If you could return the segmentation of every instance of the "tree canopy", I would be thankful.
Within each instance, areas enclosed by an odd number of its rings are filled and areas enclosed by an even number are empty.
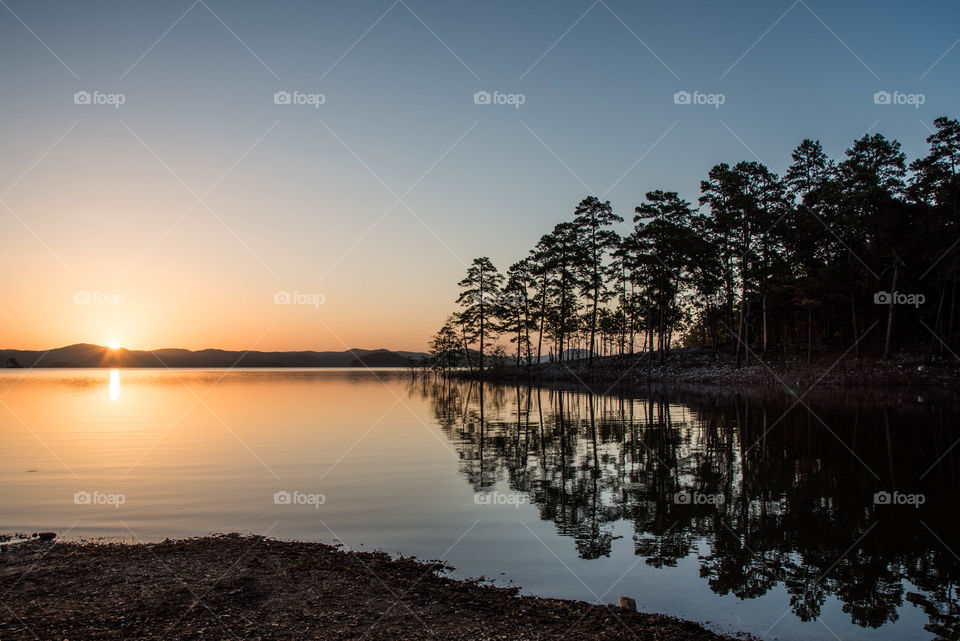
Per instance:
[[[728,352],[738,366],[759,354],[811,355],[816,351],[868,350],[886,359],[899,348],[941,356],[952,352],[957,330],[958,222],[960,203],[960,122],[943,116],[935,120],[927,155],[908,164],[899,142],[875,133],[856,139],[840,160],[829,159],[818,140],[804,139],[795,149],[782,177],[758,161],[716,164],[701,183],[697,208],[672,191],[650,190],[635,208],[630,230],[609,202],[588,195],[503,276],[487,257],[474,260],[461,284],[460,312],[452,317],[435,340],[448,354],[453,333],[469,366],[482,372],[487,348],[500,334],[512,344],[513,364],[528,366],[546,360],[586,359],[591,364],[595,355],[649,353],[664,358],[677,343]]]

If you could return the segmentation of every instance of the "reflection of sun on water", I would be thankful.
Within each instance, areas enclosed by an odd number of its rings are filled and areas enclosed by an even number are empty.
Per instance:
[[[110,370],[109,387],[110,401],[115,401],[119,400],[120,386],[119,370],[115,369]]]

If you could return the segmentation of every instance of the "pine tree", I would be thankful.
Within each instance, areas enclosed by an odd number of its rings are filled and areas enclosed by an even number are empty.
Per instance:
[[[474,332],[479,344],[479,374],[482,379],[484,372],[485,344],[496,336],[496,327],[495,320],[500,297],[500,287],[503,281],[503,277],[487,257],[481,257],[473,260],[464,279],[459,284],[462,290],[457,301],[463,308],[461,316],[464,325]]]

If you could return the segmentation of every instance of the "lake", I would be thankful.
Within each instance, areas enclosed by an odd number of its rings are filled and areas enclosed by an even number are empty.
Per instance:
[[[442,381],[394,371],[308,370],[93,370],[0,370],[0,533],[54,530],[67,538],[93,537],[137,541],[228,532],[257,533],[283,539],[340,542],[350,549],[375,549],[449,562],[458,576],[482,576],[500,585],[520,585],[523,593],[604,602],[631,595],[641,609],[673,614],[728,633],[746,631],[767,639],[960,639],[958,497],[960,414],[956,400],[908,393],[854,392],[792,396],[786,393],[698,388],[622,390],[548,389]]]

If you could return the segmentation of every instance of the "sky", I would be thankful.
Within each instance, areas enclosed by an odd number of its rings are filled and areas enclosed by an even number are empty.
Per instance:
[[[279,350],[369,348],[421,350],[455,305],[459,282],[471,258],[486,255],[505,270],[589,194],[608,199],[626,222],[651,189],[673,190],[696,203],[701,178],[717,163],[759,160],[782,173],[792,150],[804,137],[816,138],[837,159],[855,138],[875,131],[900,141],[910,160],[924,153],[934,117],[959,117],[960,3],[852,1],[630,2],[623,0],[462,1],[392,0],[334,2],[217,0],[83,2],[2,0],[0,4],[0,230],[3,264],[0,348],[42,349],[83,342],[149,349],[166,347]]]

